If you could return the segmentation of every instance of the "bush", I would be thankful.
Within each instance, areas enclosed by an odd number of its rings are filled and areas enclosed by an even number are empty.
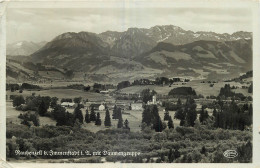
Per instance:
[[[20,105],[25,103],[24,97],[22,96],[15,96],[13,100],[13,107],[15,107],[20,106]]]
[[[36,85],[25,83],[23,83],[20,88],[23,89],[40,89],[42,88]]]
[[[172,96],[177,95],[182,95],[187,96],[191,95],[196,96],[196,92],[190,87],[177,87],[179,88],[175,88],[171,90],[168,94],[169,95],[174,95]]]

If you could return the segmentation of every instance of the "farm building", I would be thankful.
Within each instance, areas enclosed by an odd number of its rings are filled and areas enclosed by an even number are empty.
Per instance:
[[[89,107],[91,110],[93,106],[94,110],[99,110],[99,106],[102,104],[91,104]]]
[[[76,107],[76,103],[70,102],[62,102],[61,105],[63,107],[71,108],[75,108]]]
[[[105,106],[102,104],[98,107],[99,109],[99,111],[104,111],[105,110]]]
[[[143,104],[141,103],[132,103],[131,105],[131,109],[134,110],[143,110],[143,106],[142,108]]]
[[[102,94],[108,94],[110,92],[108,90],[104,90],[99,92]]]
[[[202,109],[202,104],[197,104],[196,109],[198,111]]]
[[[105,110],[105,105],[96,103],[95,104],[91,104],[89,107],[89,109],[92,109],[93,106],[94,110],[97,110],[101,111]]]

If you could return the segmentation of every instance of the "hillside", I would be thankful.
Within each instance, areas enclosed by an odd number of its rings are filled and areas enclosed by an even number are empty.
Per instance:
[[[44,41],[38,43],[25,41],[18,41],[20,42],[10,43],[12,44],[7,44],[6,50],[6,54],[9,56],[27,56],[32,54],[41,48],[47,43]]]
[[[248,40],[240,39],[241,40],[221,42],[213,41],[202,41],[202,40],[182,45],[175,45],[168,43],[162,42],[157,44],[152,50],[137,57],[135,61],[141,62],[143,65],[151,68],[164,70],[166,75],[168,74],[185,76],[190,76],[204,78],[211,77],[212,79],[217,78],[221,79],[226,76],[228,78],[231,76],[237,76],[241,72],[245,72],[251,70],[252,66],[252,40]]]
[[[88,32],[78,32],[80,33],[70,32],[64,33],[56,37],[28,57],[24,57],[18,60],[22,62],[31,62],[35,64],[40,63],[45,66],[61,69],[72,70],[74,74],[73,80],[106,81],[114,82],[127,79],[132,80],[140,78],[152,78],[163,75],[168,77],[177,76],[187,76],[200,79],[209,78],[228,79],[238,75],[238,73],[243,73],[252,70],[252,33],[246,32],[238,32],[231,34],[219,34],[211,32],[198,32],[186,31],[179,27],[170,25],[164,26],[154,26],[149,29],[141,28],[130,28],[124,32],[107,31],[99,34]],[[64,75],[58,76],[62,73],[56,73],[47,78],[63,79]],[[9,71],[17,71],[8,66]],[[46,76],[47,72],[37,74]],[[25,70],[21,66],[21,71]],[[17,56],[12,58],[16,60]]]

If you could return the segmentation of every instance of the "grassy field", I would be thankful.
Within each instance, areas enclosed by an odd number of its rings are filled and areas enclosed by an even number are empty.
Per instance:
[[[22,111],[18,111],[12,106],[12,102],[8,101],[7,103],[6,101],[6,118],[7,122],[11,122],[16,124],[20,124],[22,120],[17,117],[21,114],[19,113],[23,113]],[[56,125],[56,121],[55,121],[48,117],[43,117],[39,116],[40,124],[41,125]]]
[[[23,93],[19,93],[19,91],[11,92],[12,91],[8,91],[5,93],[9,96],[8,97],[11,95],[21,95],[25,97],[27,96],[31,96],[33,92],[34,93],[37,95],[44,96],[56,97],[60,99],[59,100],[63,98],[69,98],[82,97],[83,99],[87,99],[90,101],[103,101],[108,98],[111,98],[107,95],[105,95],[93,92],[85,92],[80,90],[70,89],[47,89],[49,90],[32,91],[24,90]]]
[[[168,86],[170,85],[160,86],[155,85],[137,86],[133,86],[125,88],[120,91],[121,93],[125,93],[130,94],[128,93],[134,94],[138,94],[143,90],[148,88],[152,90],[154,90],[159,94],[168,95],[169,91],[174,88],[181,87],[191,87],[196,91],[197,95],[200,94],[204,96],[212,96],[210,95],[216,96],[219,94],[220,88],[224,86],[226,84],[230,84],[230,86],[237,86],[241,88],[236,89],[234,89],[234,92],[241,93],[242,93],[246,96],[251,95],[247,93],[247,89],[242,89],[241,86],[241,84],[236,82],[221,82],[215,83],[213,87],[212,86],[211,88],[209,83],[199,83],[202,81],[191,81],[184,85],[183,86],[180,82],[176,83],[170,87]],[[244,85],[248,86],[250,85],[246,84]]]
[[[238,93],[242,93],[247,96],[249,95],[246,89],[242,89],[240,84],[235,82],[231,82],[227,83],[221,82],[215,84],[214,87],[210,87],[208,83],[200,83],[200,81],[191,81],[185,85],[181,85],[181,83],[176,83],[179,85],[172,85],[171,87],[167,86],[157,86],[153,85],[141,86],[133,86],[120,90],[121,93],[140,93],[144,89],[148,88],[154,90],[159,94],[167,95],[171,89],[183,86],[189,86],[195,89],[197,94],[201,94],[205,96],[213,95],[217,96],[221,87],[222,87],[226,84],[230,84],[232,86],[237,86],[241,88],[233,90]],[[110,96],[92,92],[85,92],[80,90],[70,89],[45,89],[47,90],[33,91],[24,90],[22,94],[17,91],[13,92],[7,91],[6,93],[9,99],[9,95],[16,95],[31,96],[33,92],[37,95],[54,97],[58,97],[60,101],[63,98],[70,98],[81,97],[90,101],[94,101],[102,103],[107,99],[114,100],[114,98]],[[128,119],[131,130],[135,132],[141,130],[142,111],[132,111],[126,110],[125,112],[130,114],[122,114],[123,120]],[[7,101],[7,110],[6,114],[7,118],[7,121],[12,121],[12,122],[20,124],[21,120],[17,118],[21,111],[14,110],[16,109],[12,107],[12,102]],[[100,130],[106,129],[104,125],[105,111],[95,111],[100,113],[102,122],[102,126],[97,126],[92,123],[88,124],[84,122],[82,126],[83,128],[88,129],[93,132],[96,132]],[[40,125],[55,125],[57,122],[47,117],[40,117]],[[180,121],[174,119],[174,111],[170,111],[170,115],[172,116],[175,127],[178,126]],[[164,113],[163,108],[159,107],[159,114],[163,121]],[[112,123],[112,127],[117,127],[117,120],[111,119]],[[73,113],[74,109],[66,109],[71,113]],[[82,111],[84,117],[85,115],[86,107]],[[112,110],[110,110],[110,114],[112,119]],[[51,111],[51,109],[48,110]]]
[[[123,122],[126,118],[129,122],[129,126],[131,130],[132,131],[134,132],[141,131],[142,113],[142,111],[133,111],[127,110],[129,111],[124,111],[131,114],[122,114]],[[97,126],[93,123],[85,123],[81,126],[84,128],[89,130],[93,132],[96,132],[100,130],[106,129],[106,127],[104,125],[105,115],[105,111],[97,111],[100,112],[100,115],[102,123],[101,126]],[[110,111],[111,121],[112,127],[117,128],[117,126],[118,120],[116,120],[112,119],[112,111]],[[159,114],[162,120],[163,120],[164,116],[164,112],[161,108],[161,110],[159,110]],[[179,120],[173,119],[174,127],[179,126]],[[171,111],[169,112],[172,117],[173,118],[175,113],[175,111]],[[85,111],[83,113],[85,116]],[[168,123],[166,120],[166,124]]]
[[[126,118],[129,122],[129,126],[131,129],[131,131],[136,132],[141,130],[142,115],[142,111],[125,110],[127,111],[124,112],[131,114],[122,114],[123,122]],[[13,107],[12,106],[12,101],[11,103],[10,101],[6,103],[6,114],[7,122],[12,122],[16,124],[20,124],[22,120],[18,118],[19,114],[24,112],[20,111],[18,111]],[[96,131],[107,129],[104,125],[105,115],[106,111],[96,111],[96,113],[99,112],[100,114],[101,119],[102,123],[101,126],[96,126],[94,122],[88,123],[83,122],[82,128],[90,130],[92,132],[98,132]],[[41,125],[56,125],[56,121],[55,121],[48,117],[43,117],[39,116],[40,124]],[[117,128],[117,126],[118,120],[116,120],[112,119],[112,115],[113,111],[111,109],[110,111],[111,121],[112,127]],[[174,118],[175,111],[169,111],[170,115],[172,116],[175,127],[178,126],[180,121],[175,119]],[[163,120],[164,116],[164,112],[162,108],[159,108],[159,114],[162,120]],[[81,108],[84,118],[86,113],[86,108],[82,109]],[[74,109],[69,108],[71,109],[66,109],[71,113],[73,113]],[[49,111],[51,110],[50,108]]]

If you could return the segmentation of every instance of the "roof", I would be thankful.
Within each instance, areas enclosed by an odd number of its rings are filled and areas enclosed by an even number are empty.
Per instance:
[[[71,102],[64,102],[60,104],[63,106],[72,106],[76,104],[72,102]]]
[[[109,93],[109,91],[107,90],[105,91],[100,91],[100,93]]]

